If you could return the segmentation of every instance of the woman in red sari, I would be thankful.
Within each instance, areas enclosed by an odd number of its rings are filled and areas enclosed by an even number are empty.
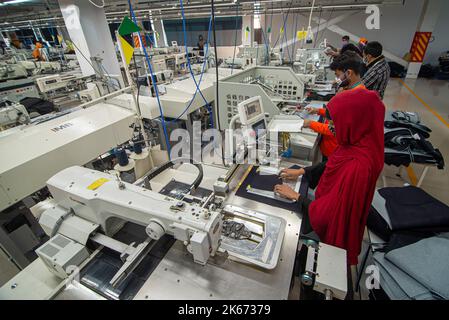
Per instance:
[[[314,231],[324,243],[341,248],[347,251],[349,265],[357,265],[369,208],[371,204],[375,190],[377,180],[383,168],[384,160],[384,125],[385,107],[376,92],[364,89],[345,91],[336,95],[329,103],[327,107],[334,126],[338,146],[327,162],[314,167],[303,169],[302,173],[311,184],[318,184],[314,201],[304,198],[285,185],[275,186],[275,192],[286,198],[297,200],[303,215],[303,224],[310,229],[302,233]]]

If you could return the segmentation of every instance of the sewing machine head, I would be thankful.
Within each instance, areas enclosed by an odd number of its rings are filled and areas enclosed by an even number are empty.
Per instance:
[[[193,257],[194,261],[200,264],[206,264],[210,256],[215,255],[221,240],[222,219],[219,213],[200,206],[194,203],[189,203],[177,200],[138,186],[119,181],[117,177],[107,174],[81,167],[72,167],[62,171],[51,178],[47,184],[50,191],[57,205],[43,212],[39,221],[45,232],[53,239],[56,235],[61,235],[82,246],[86,246],[88,240],[94,238],[98,232],[110,237],[125,223],[130,222],[144,226],[150,241],[157,241],[166,233],[183,242]],[[41,247],[36,251],[44,259]],[[80,254],[78,249],[72,254]],[[138,259],[137,253],[134,258]]]

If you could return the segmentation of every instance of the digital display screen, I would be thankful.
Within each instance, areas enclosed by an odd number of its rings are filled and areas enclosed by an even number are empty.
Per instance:
[[[247,104],[245,110],[246,110],[246,114],[247,120],[250,120],[261,114],[261,109],[260,102],[258,101],[254,101],[254,102]]]

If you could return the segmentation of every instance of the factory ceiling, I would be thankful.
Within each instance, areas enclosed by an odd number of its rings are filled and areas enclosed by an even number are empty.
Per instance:
[[[63,26],[64,24],[60,10],[58,0],[0,0],[0,29],[4,31],[25,28],[29,28],[30,23],[37,27],[54,26]],[[262,0],[258,1],[244,0],[215,0],[216,17],[235,16],[238,8],[239,15],[251,15],[255,13],[266,14],[280,14],[290,12],[310,11],[313,0],[295,0],[291,1],[275,0]],[[180,18],[179,1],[139,0],[131,0],[134,10],[139,19],[160,19],[175,19]],[[316,11],[341,10],[364,10],[368,4],[385,5],[401,5],[406,0],[315,0],[315,7]],[[104,0],[104,6],[109,23],[116,21],[129,14],[128,0]],[[184,0],[185,13],[188,18],[205,17],[210,14],[211,0]],[[88,0],[102,6],[103,0]]]

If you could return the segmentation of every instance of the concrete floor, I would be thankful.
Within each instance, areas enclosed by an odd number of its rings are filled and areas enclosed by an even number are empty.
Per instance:
[[[447,81],[420,79],[416,80],[408,80],[392,79],[389,84],[384,100],[387,109],[392,110],[398,110],[416,112],[421,116],[421,121],[433,131],[429,140],[435,148],[439,148],[448,166],[449,162],[449,82]],[[440,170],[432,167],[429,171],[421,187],[432,196],[449,205],[449,169]],[[394,167],[385,167],[384,172],[384,176],[386,176],[387,185],[392,187],[401,186],[405,183],[416,184],[415,181],[419,179],[424,169],[422,165],[413,164],[409,170],[402,170],[401,179],[396,176],[398,169]],[[379,180],[379,187],[384,185]]]

